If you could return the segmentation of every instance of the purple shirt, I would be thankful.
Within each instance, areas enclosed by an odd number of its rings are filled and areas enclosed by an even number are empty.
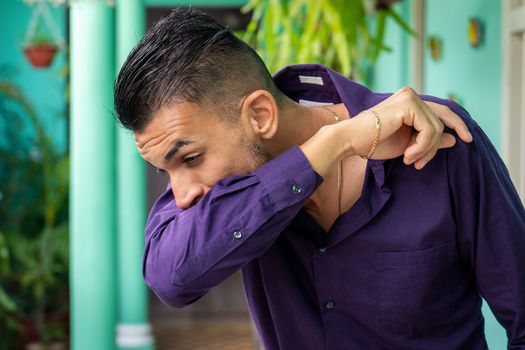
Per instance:
[[[459,141],[452,149],[442,150],[421,172],[404,165],[401,158],[385,161],[369,160],[361,197],[351,209],[341,215],[327,234],[301,207],[322,181],[299,148],[295,146],[247,175],[229,177],[220,181],[194,206],[185,210],[176,207],[171,191],[167,190],[154,205],[147,223],[143,272],[146,283],[168,305],[180,307],[194,302],[237,270],[241,268],[248,303],[265,348],[291,350],[314,349],[346,350],[350,349],[455,350],[486,349],[483,318],[480,308],[482,295],[508,333],[510,349],[525,349],[525,211],[503,163],[487,137],[464,109],[451,101],[424,97],[448,106],[464,119],[474,137],[471,145]],[[281,90],[296,101],[344,103],[353,116],[373,106],[389,96],[375,93],[320,65],[297,65],[283,69],[273,78]]]

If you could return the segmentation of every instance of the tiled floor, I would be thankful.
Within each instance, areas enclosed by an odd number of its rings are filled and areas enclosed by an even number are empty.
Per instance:
[[[252,327],[242,287],[242,282],[238,272],[217,287],[213,289],[196,303],[182,309],[173,309],[160,302],[153,294],[150,299],[150,319],[152,323],[156,346],[156,350],[254,350],[259,349],[257,345],[257,337]]]
[[[252,333],[250,324],[241,323],[239,324],[194,325],[184,325],[155,327],[154,332],[157,350],[256,350],[253,344]]]

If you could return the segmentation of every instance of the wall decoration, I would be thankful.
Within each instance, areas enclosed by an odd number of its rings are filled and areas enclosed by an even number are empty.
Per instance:
[[[442,56],[442,44],[441,39],[436,36],[430,36],[428,40],[428,45],[432,59],[435,61],[440,61]]]
[[[478,19],[474,18],[470,18],[469,20],[468,27],[468,39],[471,47],[476,48],[482,43],[483,39],[483,27],[482,22]]]

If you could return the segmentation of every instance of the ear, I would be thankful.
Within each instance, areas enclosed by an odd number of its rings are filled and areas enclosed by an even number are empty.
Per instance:
[[[268,140],[274,137],[276,133],[278,125],[278,111],[277,104],[271,93],[265,90],[256,90],[248,95],[244,100],[241,110],[241,115],[247,119],[250,126],[255,135],[265,140]]]

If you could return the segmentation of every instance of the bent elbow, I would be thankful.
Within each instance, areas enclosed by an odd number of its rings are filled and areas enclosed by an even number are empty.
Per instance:
[[[146,284],[163,303],[173,308],[183,308],[195,302],[202,297],[206,293],[198,293],[192,290],[191,286],[178,286],[172,283],[170,278],[164,278],[154,274],[149,274],[145,273],[144,279]]]
[[[149,279],[145,279],[146,284],[155,294],[162,302],[173,308],[182,308],[191,304],[197,300],[197,298],[193,297],[183,288],[174,285],[169,281],[160,281],[153,279]]]
[[[194,280],[195,272],[186,265],[175,268],[177,258],[180,253],[180,249],[175,248],[175,241],[171,240],[161,240],[162,236],[161,231],[155,231],[146,244],[143,257],[142,275],[146,284],[158,297],[163,302],[169,306],[175,308],[182,308],[195,302],[207,292]],[[178,270],[177,275],[185,275],[189,276],[192,283],[174,283],[173,276],[174,269]]]

